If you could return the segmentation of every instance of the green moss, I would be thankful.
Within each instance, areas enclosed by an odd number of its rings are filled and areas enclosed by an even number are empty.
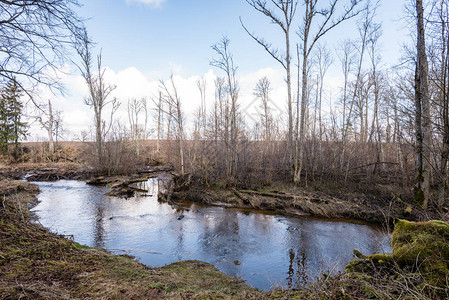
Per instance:
[[[449,277],[449,224],[442,221],[433,221],[418,223],[411,222],[403,220],[398,220],[393,235],[393,256],[400,266],[411,270],[421,272],[427,283],[436,286],[445,286]]]
[[[84,250],[88,249],[92,249],[94,248],[84,245],[82,245],[78,243],[74,242],[74,247],[77,249],[86,249]]]
[[[355,273],[363,273],[370,274],[375,272],[383,268],[388,268],[393,262],[393,258],[391,254],[377,254],[366,256],[355,250],[354,252],[358,254],[359,259],[356,259],[350,262],[346,267],[346,272],[350,274]]]
[[[148,178],[144,177],[140,178],[138,178],[129,180],[128,183],[133,183],[144,182],[148,181]]]
[[[417,284],[418,288],[424,290],[432,290],[428,294],[437,293],[434,295],[446,295],[447,291],[447,283],[449,279],[449,223],[441,221],[433,221],[417,223],[403,220],[397,220],[395,226],[392,243],[393,250],[393,254],[376,254],[366,257],[359,253],[360,258],[352,261],[346,267],[346,271],[357,278],[358,274],[379,274],[378,271],[382,271],[383,276],[387,277],[397,271],[390,272],[397,266],[409,276],[422,278]]]
[[[424,202],[424,195],[423,190],[416,187],[414,189],[413,199],[413,203],[416,207],[421,208]]]
[[[412,212],[413,211],[411,206],[409,205],[407,205],[406,209],[403,211],[407,214],[411,214]]]
[[[368,259],[380,265],[385,264],[387,264],[393,261],[393,258],[391,254],[376,254],[368,256]]]
[[[159,282],[155,283],[153,283],[149,284],[149,287],[152,288],[156,289],[160,289],[164,288],[164,284]]]

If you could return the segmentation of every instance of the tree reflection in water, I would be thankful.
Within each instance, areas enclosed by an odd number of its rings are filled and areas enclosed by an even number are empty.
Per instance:
[[[307,285],[309,280],[307,266],[307,261],[305,252],[303,250],[296,253],[293,249],[289,249],[289,262],[288,277],[286,278],[287,288],[290,289],[298,289]]]
[[[93,232],[94,234],[94,243],[95,247],[100,248],[104,248],[105,246],[104,239],[104,235],[105,233],[103,221],[104,221],[104,208],[101,204],[97,202],[95,206],[95,220]]]

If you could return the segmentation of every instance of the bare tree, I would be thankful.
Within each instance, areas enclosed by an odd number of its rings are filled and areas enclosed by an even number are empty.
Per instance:
[[[163,115],[164,111],[162,97],[162,93],[160,90],[157,99],[153,99],[153,103],[155,104],[156,108],[157,130],[156,151],[159,155],[160,149],[160,141],[162,137],[163,131],[162,133],[163,127],[163,122],[164,120]]]
[[[60,118],[57,116],[60,116],[60,112],[56,111],[57,112],[53,111],[52,104],[50,99],[48,99],[48,106],[44,107],[40,105],[40,111],[41,115],[37,117],[37,119],[41,125],[47,132],[48,138],[49,151],[52,155],[55,151],[55,144],[54,137],[58,135],[56,131],[60,125]]]
[[[374,21],[373,20],[376,12],[377,6],[372,7],[369,1],[365,8],[363,17],[363,21],[358,25],[358,29],[360,37],[359,46],[355,48],[357,48],[359,55],[357,62],[356,76],[354,86],[352,92],[351,98],[348,98],[349,102],[349,110],[344,115],[345,119],[343,124],[342,135],[342,140],[340,160],[340,168],[343,170],[345,166],[345,161],[344,161],[346,149],[346,145],[354,108],[358,94],[360,91],[360,86],[359,86],[362,81],[363,73],[363,63],[367,48],[369,39],[369,33]],[[349,164],[346,164],[346,176],[347,178]],[[348,49],[345,51],[349,51],[349,45],[347,45]],[[346,92],[346,85],[345,90]]]
[[[425,209],[427,208],[430,192],[430,156],[431,134],[430,109],[430,104],[428,84],[428,63],[425,38],[424,13],[423,4],[423,0],[416,0],[417,45],[417,54],[415,76],[415,124],[416,146],[416,182],[414,192],[415,203]]]
[[[374,105],[373,110],[373,115],[370,135],[369,136],[369,141],[371,141],[375,132],[377,133],[376,137],[377,153],[377,162],[375,168],[380,164],[381,168],[383,168],[383,157],[384,151],[382,141],[382,135],[380,123],[380,108],[381,104],[380,102],[382,98],[381,74],[378,69],[378,64],[380,63],[381,59],[378,48],[378,42],[381,35],[381,24],[374,24],[372,29],[370,33],[370,49],[369,53],[371,61],[371,74],[373,86]]]
[[[290,38],[291,28],[298,4],[298,0],[270,0],[271,5],[264,0],[246,0],[247,3],[256,10],[269,18],[272,23],[278,25],[281,29],[284,35],[285,41],[285,49],[281,51],[281,50],[275,48],[268,42],[264,39],[253,34],[246,28],[241,19],[241,23],[247,33],[271,55],[275,60],[279,62],[286,71],[287,93],[288,117],[288,144],[290,163],[293,171],[294,160],[293,122],[293,104],[292,93],[291,70],[291,63],[292,59],[291,55]],[[280,16],[276,15],[279,11]],[[294,174],[292,171],[292,178]]]
[[[144,139],[146,135],[147,117],[147,102],[145,97],[140,99],[134,98],[128,100],[128,105],[127,109],[128,115],[128,120],[130,127],[131,138],[135,145],[136,154],[139,156],[140,154],[140,141]],[[144,123],[140,125],[139,119],[143,113]]]
[[[149,105],[147,97],[142,97],[140,100],[144,120],[143,123],[141,130],[140,138],[141,140],[145,140],[147,139],[149,135],[148,128],[148,119]]]
[[[431,115],[433,126],[432,150],[435,164],[433,168],[436,181],[438,185],[438,206],[442,208],[447,199],[448,179],[449,141],[449,47],[449,40],[448,36],[449,30],[449,2],[442,0],[432,0],[430,3],[432,9],[427,18],[427,46],[429,65],[429,94],[432,110]]]
[[[184,160],[184,125],[183,127],[184,120],[180,97],[179,97],[177,89],[172,75],[170,79],[170,87],[164,82],[160,80],[160,86],[162,91],[163,91],[161,99],[165,104],[168,104],[164,107],[172,107],[172,109],[164,112],[169,115],[176,125],[176,138],[178,142],[179,150],[180,164],[181,174],[183,175],[185,171]]]
[[[262,110],[261,113],[261,123],[264,129],[264,139],[268,144],[272,139],[272,126],[273,120],[269,106],[271,86],[269,79],[265,76],[260,79],[257,84],[255,88],[253,93],[257,98],[261,100],[261,104],[260,106]]]
[[[207,82],[205,77],[203,77],[197,81],[197,86],[200,93],[201,101],[201,103],[199,109],[199,125],[198,123],[199,131],[201,136],[204,137],[207,125],[207,111],[206,98],[206,94]]]
[[[317,48],[316,57],[317,69],[318,67],[317,94],[316,108],[318,112],[319,136],[320,148],[320,153],[322,148],[321,146],[321,142],[323,138],[323,129],[322,110],[322,106],[324,86],[324,82],[325,76],[330,66],[332,65],[333,61],[330,51],[323,45],[319,45]]]
[[[7,81],[17,77],[17,82],[20,87],[29,97],[30,102],[35,106],[38,115],[42,117],[49,114],[49,108],[45,101],[41,101],[35,89],[38,85],[45,85],[55,92],[62,92],[64,89],[57,75],[66,61],[70,61],[71,48],[78,43],[84,27],[83,22],[77,15],[75,10],[79,5],[78,0],[54,0],[40,1],[18,0],[0,1],[0,81]],[[45,121],[46,125],[41,124],[47,131],[49,138],[49,146],[50,152],[54,152],[54,145],[52,128],[46,129],[51,122]]]
[[[104,138],[111,127],[113,122],[112,116],[118,108],[119,104],[116,98],[109,99],[110,93],[117,87],[107,83],[105,77],[105,69],[102,68],[102,61],[101,52],[97,57],[96,71],[93,70],[92,55],[91,50],[92,44],[88,37],[86,30],[83,36],[82,42],[76,49],[81,59],[81,65],[78,66],[89,90],[89,95],[84,100],[85,104],[92,108],[94,111],[95,136],[98,165],[101,169],[103,166],[103,150]],[[103,117],[103,110],[108,105],[112,106],[109,126],[108,127]]]
[[[355,60],[353,43],[349,40],[345,40],[342,44],[339,49],[342,52],[339,54],[337,53],[341,66],[344,78],[343,93],[343,106],[341,131],[342,133],[342,142],[345,138],[345,130],[347,119],[346,121],[347,109],[347,104],[349,88],[349,76],[351,73]]]
[[[47,69],[55,69],[62,65],[64,61],[68,59],[69,47],[78,41],[83,28],[82,20],[77,15],[74,10],[79,5],[77,0],[55,0],[39,1],[17,0],[0,1],[0,78],[12,79],[13,77],[22,78],[18,81],[24,82],[28,78],[28,83],[35,84],[42,83],[52,87],[60,87],[57,83],[57,78],[50,73]]]
[[[227,95],[229,99],[229,105],[225,105],[225,124],[226,122],[225,131],[230,134],[225,136],[226,146],[227,170],[228,177],[231,178],[235,176],[237,169],[237,163],[238,159],[237,154],[237,146],[239,131],[239,126],[238,114],[239,106],[238,102],[239,88],[236,73],[237,68],[234,64],[233,57],[229,49],[230,40],[226,37],[222,37],[224,38],[218,43],[212,46],[212,48],[218,56],[218,58],[211,61],[210,64],[220,69],[225,72],[225,80],[227,87]]]
[[[308,78],[307,74],[310,55],[317,42],[330,31],[343,22],[359,14],[360,10],[357,10],[358,4],[362,1],[358,0],[352,0],[348,7],[344,7],[343,12],[337,16],[337,10],[340,0],[332,0],[327,8],[323,9],[318,7],[318,0],[304,0],[304,4],[306,8],[304,15],[303,22],[298,34],[302,41],[301,47],[302,51],[302,84],[301,103],[299,129],[299,136],[298,145],[299,147],[297,160],[294,165],[294,181],[299,182],[301,178],[301,173],[303,166],[304,147],[305,143],[306,110],[308,99],[308,95],[307,91],[308,87]],[[316,18],[322,16],[323,18],[316,26],[317,30],[313,33],[313,26]]]

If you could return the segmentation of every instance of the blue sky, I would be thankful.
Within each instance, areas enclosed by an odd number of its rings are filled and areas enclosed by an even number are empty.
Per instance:
[[[81,11],[81,16],[92,16],[87,25],[90,33],[98,46],[103,48],[104,59],[105,63],[115,69],[123,69],[130,66],[135,66],[147,74],[154,72],[161,72],[165,74],[172,68],[182,65],[185,75],[201,74],[209,69],[209,61],[213,54],[210,46],[218,41],[224,35],[229,36],[237,61],[246,61],[240,65],[241,71],[254,69],[261,65],[261,61],[252,62],[252,55],[255,51],[260,52],[259,47],[251,41],[241,27],[239,21],[239,16],[247,15],[250,11],[246,3],[240,0],[167,0],[158,8],[149,5],[123,0],[97,0],[95,1],[84,1],[84,6]],[[262,59],[264,65],[272,64],[271,59],[262,54],[258,60]]]
[[[90,34],[99,47],[103,49],[104,63],[115,70],[119,70],[134,66],[150,77],[169,74],[174,69],[182,68],[182,74],[186,76],[198,75],[210,69],[209,62],[213,55],[210,46],[220,40],[223,35],[227,35],[231,40],[231,48],[240,71],[244,73],[267,67],[278,67],[268,54],[247,35],[240,24],[239,17],[242,17],[247,27],[264,36],[275,45],[283,46],[282,34],[277,26],[270,24],[267,18],[254,10],[243,0],[164,0],[157,6],[145,3],[153,0],[83,0],[79,15],[90,18],[87,25]],[[403,14],[404,0],[381,0],[378,12],[378,20],[383,22],[383,35],[384,57],[388,63],[394,63],[398,58],[401,44],[407,37],[407,30],[400,30],[404,23],[399,20]],[[353,38],[357,35],[354,22],[349,22],[333,32],[326,38],[333,48],[337,40],[345,38]],[[299,6],[298,15],[302,13],[303,7]]]

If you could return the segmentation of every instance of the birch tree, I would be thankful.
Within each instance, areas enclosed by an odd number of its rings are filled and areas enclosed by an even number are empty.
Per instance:
[[[265,15],[274,24],[280,27],[284,36],[285,48],[281,50],[275,47],[263,38],[258,36],[247,29],[241,19],[241,23],[246,32],[260,45],[282,66],[286,73],[287,93],[288,119],[288,140],[287,140],[290,165],[292,168],[292,178],[294,175],[294,163],[295,161],[293,127],[294,122],[293,117],[293,101],[292,96],[291,65],[292,61],[291,50],[291,30],[299,0],[272,0],[268,1],[262,0],[246,0],[247,3],[257,11]]]
[[[107,83],[105,76],[105,70],[102,66],[102,58],[101,53],[97,55],[96,66],[96,71],[93,66],[92,49],[92,42],[90,41],[86,31],[85,30],[82,40],[82,42],[76,49],[81,59],[81,63],[78,67],[88,87],[89,92],[88,96],[84,98],[84,103],[94,110],[95,140],[98,166],[103,169],[104,155],[103,151],[104,145],[104,138],[111,127],[113,122],[113,115],[118,108],[119,104],[118,100],[115,98],[110,99],[110,95],[117,86]],[[111,114],[108,126],[103,116],[104,108],[109,105],[111,106]]]
[[[294,165],[294,182],[300,182],[303,165],[305,138],[306,116],[306,109],[308,101],[308,76],[307,72],[311,53],[318,41],[329,32],[343,22],[359,14],[358,5],[362,0],[352,0],[347,7],[343,7],[343,12],[338,13],[339,4],[343,1],[336,0],[332,0],[328,6],[323,9],[318,6],[318,0],[304,0],[305,11],[303,17],[303,22],[299,29],[298,34],[301,40],[302,60],[302,80],[301,85],[302,89],[300,105],[300,113],[298,145],[298,156]]]

